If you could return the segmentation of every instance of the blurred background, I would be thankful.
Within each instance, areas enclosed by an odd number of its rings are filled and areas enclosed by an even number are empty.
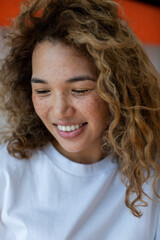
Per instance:
[[[142,42],[145,50],[158,72],[160,73],[160,0],[115,0],[124,8],[124,13],[129,24],[137,36]],[[19,13],[20,5],[23,0],[0,0],[0,59],[3,59],[7,51],[4,46],[4,41],[1,36],[2,29],[11,24],[11,19],[15,17]],[[2,126],[3,120],[1,115],[0,118],[0,126]]]

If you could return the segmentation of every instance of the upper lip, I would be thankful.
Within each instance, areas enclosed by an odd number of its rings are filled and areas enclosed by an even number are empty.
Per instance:
[[[87,122],[75,123],[68,123],[70,122],[66,123],[62,123],[58,122],[59,123],[54,123],[54,125],[67,126],[78,125],[86,123]]]

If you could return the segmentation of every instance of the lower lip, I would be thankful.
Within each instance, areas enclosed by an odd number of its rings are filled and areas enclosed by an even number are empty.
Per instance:
[[[63,138],[67,139],[71,139],[76,137],[80,135],[85,129],[87,125],[86,123],[85,125],[84,125],[81,127],[73,131],[69,132],[64,132],[58,129],[57,125],[56,128],[56,129],[59,135]]]

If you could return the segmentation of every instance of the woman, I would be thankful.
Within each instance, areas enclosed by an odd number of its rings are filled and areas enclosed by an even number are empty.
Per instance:
[[[99,240],[158,240],[160,236],[160,187],[159,183],[160,169],[160,92],[158,85],[158,78],[139,42],[131,30],[118,14],[117,4],[113,1],[103,0],[36,0],[24,4],[20,14],[17,18],[13,31],[8,34],[10,51],[4,62],[1,72],[1,110],[4,111],[10,128],[10,136],[2,136],[6,143],[1,146],[0,191],[0,235],[2,239],[31,240],[49,239],[60,240],[86,240],[90,239]]]

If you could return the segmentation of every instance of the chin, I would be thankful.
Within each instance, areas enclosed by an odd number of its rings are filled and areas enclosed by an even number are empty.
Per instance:
[[[77,153],[83,151],[85,149],[79,148],[72,148],[74,147],[71,148],[63,147],[64,150],[71,153]]]
[[[66,151],[72,153],[77,153],[82,151],[86,149],[86,145],[85,147],[79,146],[70,146],[62,145],[60,144],[61,147]]]

